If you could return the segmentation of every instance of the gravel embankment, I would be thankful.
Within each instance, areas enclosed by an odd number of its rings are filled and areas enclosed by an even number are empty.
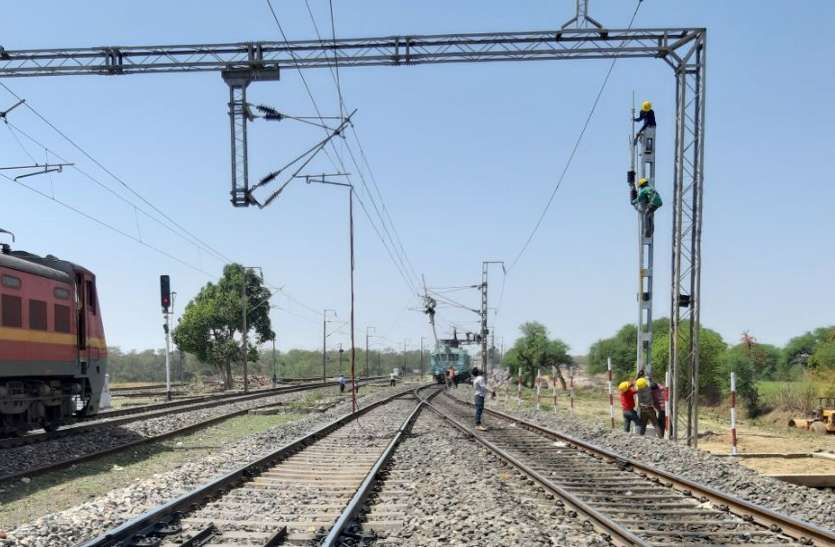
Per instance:
[[[158,474],[125,487],[117,488],[100,497],[61,512],[49,514],[9,531],[5,539],[0,538],[0,547],[22,546],[33,547],[61,547],[73,545],[92,538],[158,505],[190,491],[217,476],[231,471],[308,433],[312,430],[350,411],[350,399],[322,413],[310,414],[298,420],[243,439],[198,461],[187,463],[169,472]],[[400,385],[395,388],[388,388],[372,393],[360,394],[361,404],[366,404],[380,399],[405,387]],[[291,395],[303,397],[305,393],[284,395],[282,400],[286,402]]]
[[[121,446],[141,439],[158,435],[185,427],[238,410],[247,409],[262,405],[281,402],[285,403],[302,399],[308,395],[322,392],[330,394],[337,388],[327,387],[314,390],[283,394],[209,408],[182,412],[128,423],[116,426],[103,425],[97,428],[29,445],[0,450],[0,476],[25,472],[54,463],[64,461],[110,448]]]
[[[683,445],[658,439],[649,432],[643,437],[633,433],[628,434],[619,429],[614,431],[606,427],[590,424],[571,416],[563,409],[557,416],[550,412],[523,409],[516,410],[512,402],[506,410],[498,401],[488,401],[486,406],[519,417],[609,450],[631,459],[642,462],[759,505],[830,530],[835,528],[830,509],[835,506],[835,493],[794,485],[768,477],[741,465],[726,457],[721,457]],[[470,385],[449,393],[468,402],[472,401],[472,389]]]
[[[358,535],[380,535],[377,539],[356,540],[345,538],[343,546],[372,545],[418,545],[425,546],[448,545],[509,546],[604,546],[609,544],[592,530],[584,528],[580,517],[572,518],[554,497],[510,467],[502,466],[497,458],[442,420],[429,410],[424,410],[413,427],[412,434],[399,445],[389,465],[389,486],[384,480],[377,494],[377,500],[393,500],[406,505],[401,527],[375,530],[371,524],[361,528],[354,524],[351,531]],[[408,485],[408,500],[402,496],[404,482]],[[377,511],[386,503],[378,501]],[[373,513],[367,520],[374,521]]]

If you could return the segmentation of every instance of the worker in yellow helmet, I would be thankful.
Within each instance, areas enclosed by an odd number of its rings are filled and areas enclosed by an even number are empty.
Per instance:
[[[635,385],[637,392],[638,403],[640,412],[640,419],[638,432],[641,436],[645,434],[648,422],[652,424],[656,432],[657,436],[661,437],[663,434],[658,426],[658,416],[655,409],[654,402],[649,380],[646,377],[642,376],[636,379]]]
[[[632,386],[628,381],[623,381],[618,385],[618,389],[620,392],[620,399],[624,422],[624,431],[628,433],[630,431],[631,425],[634,421],[636,429],[640,429],[640,424],[639,417],[635,409],[635,391]]]
[[[633,120],[636,122],[643,122],[642,126],[636,134],[634,142],[637,143],[640,137],[645,134],[645,130],[650,127],[654,129],[656,126],[655,114],[651,102],[647,100],[642,103],[641,110],[638,117]]]
[[[654,212],[664,204],[657,190],[649,184],[647,178],[641,178],[638,182],[638,188],[633,191],[631,195],[631,203],[637,210],[643,214],[644,222],[644,237],[651,237],[654,230]]]

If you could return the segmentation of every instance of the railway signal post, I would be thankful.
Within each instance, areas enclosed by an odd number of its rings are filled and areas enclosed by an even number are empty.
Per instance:
[[[164,320],[163,328],[165,335],[165,359],[166,381],[166,397],[168,401],[172,399],[170,376],[170,312],[171,302],[170,279],[169,275],[160,275],[161,306]]]

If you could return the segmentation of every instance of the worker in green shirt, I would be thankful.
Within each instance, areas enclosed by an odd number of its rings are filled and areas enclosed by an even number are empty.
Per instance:
[[[643,214],[644,220],[644,237],[651,237],[654,230],[654,224],[653,220],[655,211],[662,206],[662,201],[659,193],[652,187],[648,183],[647,178],[641,178],[638,182],[638,189],[637,194],[633,192],[631,202],[636,209]]]

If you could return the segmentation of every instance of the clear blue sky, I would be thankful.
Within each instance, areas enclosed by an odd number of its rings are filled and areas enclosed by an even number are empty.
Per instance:
[[[821,0],[802,3],[753,1],[711,2],[645,0],[635,26],[704,26],[708,28],[708,87],[703,259],[703,323],[733,342],[746,329],[765,342],[780,343],[808,329],[835,322],[832,156],[835,145],[833,2]],[[358,110],[356,126],[409,257],[431,286],[478,283],[482,258],[513,260],[564,164],[608,65],[604,61],[344,69],[341,75],[347,105]],[[233,209],[228,201],[229,172],[227,90],[217,73],[4,80],[9,86],[141,194],[226,255],[244,264],[262,266],[268,278],[313,310],[336,308],[341,321],[348,318],[345,195],[335,189],[295,184],[269,209]],[[578,353],[634,318],[635,216],[626,199],[626,137],[632,89],[654,101],[659,125],[658,188],[671,201],[673,76],[664,62],[619,61],[573,165],[537,238],[507,281],[495,331],[509,344],[520,322],[539,319]],[[162,340],[158,302],[158,274],[170,273],[182,304],[210,279],[6,181],[0,179],[0,226],[17,232],[17,247],[71,259],[97,272],[109,344],[130,348],[160,347]],[[30,0],[5,6],[2,45],[8,49],[270,40],[280,38],[264,0],[219,1],[69,2]],[[571,17],[574,1],[335,1],[337,35],[346,37],[403,34],[552,29]],[[400,346],[430,335],[424,316],[361,211],[357,213],[358,344],[368,324],[378,328],[374,345]],[[31,185],[146,240],[217,276],[223,264],[142,217],[101,189],[71,169],[59,176],[24,179]],[[306,148],[320,133],[289,124],[253,125],[250,174],[254,179]],[[321,318],[303,306],[279,296],[274,316],[282,347],[319,347]],[[297,74],[287,70],[281,82],[253,84],[249,100],[272,104],[293,115],[311,115],[312,109]],[[118,191],[120,187],[29,112],[20,108],[10,116],[14,123]],[[656,316],[668,314],[670,207],[659,211]],[[276,0],[277,12],[291,40],[315,37],[303,0]],[[591,14],[610,27],[623,27],[635,7],[633,1],[591,1]],[[306,72],[320,106],[329,114],[337,113],[336,91],[327,70]],[[6,128],[0,126],[0,165],[29,161]],[[476,315],[442,309],[439,319],[475,329]],[[330,31],[325,0],[310,0],[322,30]],[[491,301],[497,303],[503,278],[492,271]],[[477,308],[476,292],[454,294]],[[323,157],[311,171],[334,170]],[[0,89],[0,107],[11,105],[13,98]],[[27,150],[41,160],[44,151],[24,141]],[[331,339],[347,345],[347,336],[340,332]]]

